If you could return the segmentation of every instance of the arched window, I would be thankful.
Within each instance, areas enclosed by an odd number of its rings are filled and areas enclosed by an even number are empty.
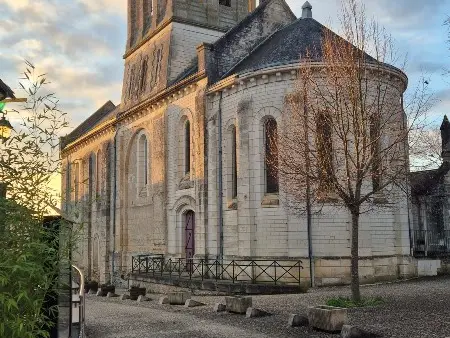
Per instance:
[[[95,161],[94,154],[91,154],[89,158],[89,161],[88,166],[89,164],[88,173],[88,188],[89,194],[88,192],[89,201],[91,202],[93,198],[93,188],[94,188],[93,184],[95,168]]]
[[[138,163],[137,167],[138,171],[137,173],[138,181],[138,185],[139,187],[143,187],[147,185],[148,183],[148,143],[147,138],[145,134],[141,134],[138,139],[138,159],[137,157]]]
[[[318,163],[320,183],[320,190],[323,192],[328,192],[332,190],[331,183],[332,185],[333,165],[333,155],[332,132],[332,123],[330,114],[324,112],[320,112],[316,117],[316,143],[318,154]]]
[[[101,157],[102,157],[101,151],[100,149],[97,153],[96,160],[96,182],[95,180],[96,188],[96,194],[98,197],[101,193],[101,186],[102,180],[101,176],[102,172],[102,168],[101,167],[102,161]]]
[[[79,162],[75,162],[74,167],[75,172],[74,173],[74,198],[75,202],[78,202],[79,196],[80,177],[80,164]]]
[[[265,140],[264,138],[265,148],[265,179],[266,193],[279,193],[278,164],[278,142],[277,127],[277,123],[274,118],[270,118],[265,121],[264,127],[264,132]]]
[[[380,153],[381,139],[381,135],[380,131],[381,127],[380,122],[380,113],[376,112],[370,116],[370,130],[371,150],[373,159],[372,166],[372,187],[374,192],[376,192],[380,189],[381,183],[382,173],[381,158]]]
[[[237,197],[237,186],[238,188],[237,179],[237,172],[238,174],[237,165],[237,141],[236,126],[233,125],[231,131],[231,147],[232,155],[231,153],[232,167],[232,197],[233,199]]]
[[[146,33],[149,28],[150,28],[152,23],[153,9],[153,0],[144,0],[143,3],[144,23],[144,34]]]
[[[191,170],[191,131],[190,122],[186,120],[185,127],[185,147],[184,160],[185,174],[189,174]]]

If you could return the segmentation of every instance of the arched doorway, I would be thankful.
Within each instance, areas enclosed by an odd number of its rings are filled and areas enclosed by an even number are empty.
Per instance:
[[[191,271],[193,266],[192,261],[195,254],[195,214],[191,209],[185,213],[184,222],[184,227],[185,237],[184,235],[185,243],[185,247],[186,267],[188,271]]]

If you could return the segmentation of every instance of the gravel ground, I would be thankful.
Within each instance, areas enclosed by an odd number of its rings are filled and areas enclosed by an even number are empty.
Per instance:
[[[182,306],[158,305],[159,294],[150,294],[152,301],[139,304],[131,300],[121,301],[117,298],[109,299],[89,295],[86,302],[87,331],[89,338],[115,337],[120,338],[171,337],[337,337],[340,336],[314,331],[308,328],[288,328],[286,324],[289,313],[306,314],[308,306],[324,304],[325,300],[339,295],[348,296],[349,287],[313,288],[307,294],[287,295],[253,296],[253,306],[272,313],[270,317],[248,319],[243,316],[226,313],[213,313],[212,308],[215,303],[224,301],[223,296],[213,296],[197,295],[192,298],[206,303],[207,306],[187,309]],[[359,326],[386,337],[430,338],[437,337],[441,338],[450,337],[450,276],[379,285],[361,287],[363,296],[382,296],[387,303],[377,307],[349,310],[349,320],[350,324]]]

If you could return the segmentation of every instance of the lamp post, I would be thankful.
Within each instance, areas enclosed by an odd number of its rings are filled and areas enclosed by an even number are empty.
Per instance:
[[[10,136],[13,129],[12,125],[10,123],[6,118],[4,114],[3,115],[0,120],[0,142],[3,144]],[[0,198],[6,198],[7,186],[7,184],[0,181]],[[1,110],[4,107],[0,107],[0,112]]]

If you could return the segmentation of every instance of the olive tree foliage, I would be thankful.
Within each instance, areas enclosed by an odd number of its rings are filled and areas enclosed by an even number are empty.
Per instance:
[[[398,61],[391,37],[374,21],[368,19],[363,6],[358,0],[343,0],[341,20],[342,32],[340,37],[326,28],[321,45],[303,55],[299,67],[296,89],[286,97],[286,108],[283,116],[282,129],[278,134],[278,141],[270,142],[278,154],[277,165],[280,175],[280,187],[285,196],[284,203],[291,209],[302,213],[309,204],[318,213],[324,205],[345,208],[351,217],[351,294],[355,301],[360,301],[359,276],[359,238],[360,214],[380,208],[390,208],[395,205],[394,198],[406,199],[407,175],[409,170],[408,139],[411,131],[420,129],[429,105],[429,97],[426,85],[422,82],[410,94],[410,102],[404,102],[403,94],[407,85],[407,77],[398,69],[389,65]]]
[[[67,126],[66,114],[59,110],[58,101],[53,94],[48,92],[46,87],[49,83],[44,75],[36,75],[34,66],[26,61],[26,69],[20,82],[21,92],[16,95],[22,97],[27,97],[28,102],[20,109],[7,111],[7,117],[13,124],[14,130],[10,138],[0,143],[0,182],[8,183],[8,194],[7,199],[0,198],[0,337],[22,338],[43,337],[47,335],[44,329],[49,326],[52,312],[45,311],[45,302],[58,295],[61,285],[58,285],[58,276],[61,266],[69,267],[70,238],[66,238],[62,241],[57,237],[73,226],[61,221],[60,230],[44,229],[42,224],[44,216],[52,208],[56,208],[58,201],[56,192],[50,186],[53,177],[59,174],[60,165],[59,152],[59,136]]]

